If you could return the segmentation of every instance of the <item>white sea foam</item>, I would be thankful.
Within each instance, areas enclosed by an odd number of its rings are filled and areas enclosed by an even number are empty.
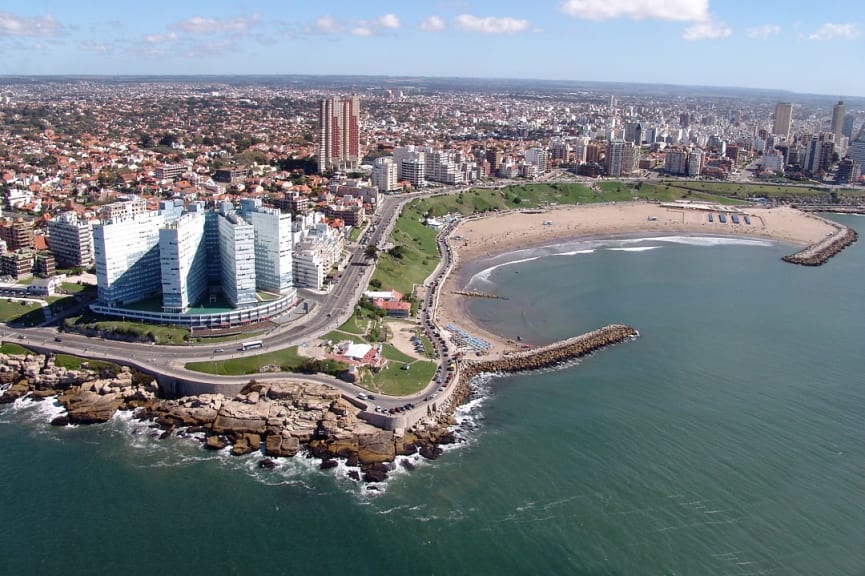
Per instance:
[[[586,249],[570,251],[556,253],[552,256],[570,256],[584,254],[591,254],[595,252],[594,248]]]
[[[662,236],[642,239],[642,241],[654,241],[688,245],[710,247],[708,246],[729,245],[754,246],[773,246],[773,241],[765,240],[731,237],[700,236]]]
[[[660,246],[644,246],[640,247],[616,247],[606,248],[610,251],[633,252],[641,252],[653,250],[660,248]]]
[[[16,400],[11,404],[11,408],[15,411],[21,413],[29,421],[33,423],[50,423],[53,419],[66,413],[65,409],[58,401],[56,397],[49,397],[42,400],[35,400],[28,395]]]
[[[503,267],[521,263],[528,262],[539,259],[540,255],[526,258],[513,260],[494,265],[487,268],[474,274],[467,285],[471,286],[475,281],[487,283],[492,283],[489,276],[496,270]]]

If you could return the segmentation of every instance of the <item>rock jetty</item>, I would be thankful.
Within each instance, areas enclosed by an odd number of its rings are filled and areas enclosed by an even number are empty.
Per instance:
[[[531,371],[550,367],[582,357],[607,346],[635,338],[638,334],[637,330],[629,326],[621,324],[611,324],[590,332],[562,341],[545,346],[514,352],[497,359],[485,360],[467,360],[459,373],[462,378],[470,378],[481,373],[505,373]]]
[[[807,266],[820,266],[848,246],[854,243],[858,238],[857,232],[845,226],[837,226],[837,232],[818,243],[813,244],[794,254],[782,257],[785,262]]]
[[[605,347],[636,338],[639,334],[637,330],[629,326],[620,324],[612,324],[590,332],[545,346],[515,352],[497,359],[463,360],[449,398],[430,419],[422,420],[406,433],[406,444],[414,442],[421,447],[421,455],[428,458],[435,458],[442,453],[440,445],[454,443],[456,440],[449,428],[455,423],[453,416],[457,407],[468,401],[471,395],[470,382],[475,376],[485,373],[517,373],[553,367],[588,355]]]

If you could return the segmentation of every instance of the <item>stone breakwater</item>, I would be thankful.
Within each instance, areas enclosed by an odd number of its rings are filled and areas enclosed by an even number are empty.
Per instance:
[[[583,357],[608,346],[634,339],[639,335],[638,331],[630,326],[619,324],[612,324],[590,332],[545,346],[514,352],[496,359],[462,361],[457,377],[447,400],[439,406],[434,418],[420,421],[409,432],[426,450],[422,455],[433,459],[443,452],[437,445],[453,443],[455,438],[448,428],[455,423],[453,417],[457,408],[471,397],[470,381],[476,376],[486,373],[513,373],[530,371],[553,367]]]
[[[785,262],[807,266],[820,266],[848,246],[854,243],[858,238],[857,232],[845,226],[840,226],[833,223],[837,228],[837,232],[818,243],[813,244],[794,254],[782,257]]]

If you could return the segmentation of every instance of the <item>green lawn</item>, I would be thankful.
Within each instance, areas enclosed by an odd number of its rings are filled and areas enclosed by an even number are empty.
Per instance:
[[[74,370],[81,369],[83,363],[87,363],[89,369],[96,370],[106,369],[117,375],[120,370],[120,366],[114,363],[97,360],[93,360],[86,358],[65,354],[56,354],[54,362],[56,366]]]
[[[24,355],[32,353],[32,351],[20,345],[13,342],[3,342],[0,345],[0,353],[11,355]]]
[[[218,361],[207,361],[186,363],[185,367],[193,371],[221,375],[237,375],[256,374],[261,372],[261,368],[265,366],[279,366],[282,371],[292,372],[297,370],[305,358],[297,354],[297,346],[285,349],[247,357]]]
[[[382,350],[382,355],[389,360],[401,363],[411,363],[416,359],[400,351],[391,344],[384,343]]]
[[[357,344],[367,343],[365,339],[360,335],[344,332],[340,330],[334,330],[322,336],[322,340],[326,341],[330,340],[334,343],[342,342],[347,340]]]
[[[743,200],[752,197],[782,198],[794,200],[810,197],[830,197],[830,190],[820,186],[749,183],[702,181],[667,181],[663,184],[676,188],[688,191],[706,193],[734,198]],[[838,194],[851,193],[855,192],[840,190]]]
[[[376,374],[372,374],[370,381],[363,384],[370,389],[379,393],[397,396],[403,396],[416,393],[424,388],[435,375],[436,363],[428,361],[415,361],[411,363],[409,371],[401,369],[403,363],[392,361],[387,368]]]
[[[39,303],[26,301],[4,300],[0,300],[0,322],[3,322],[20,326],[33,326],[42,323],[45,319],[42,309]]]
[[[95,292],[96,288],[90,285],[67,282],[61,284],[61,289],[69,294],[77,294],[84,291],[91,290]]]

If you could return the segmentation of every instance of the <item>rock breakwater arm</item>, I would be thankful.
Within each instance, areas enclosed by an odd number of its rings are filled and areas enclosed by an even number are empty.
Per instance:
[[[461,371],[461,378],[468,378],[481,373],[505,372],[509,373],[536,370],[551,367],[565,362],[583,357],[607,346],[635,338],[638,334],[637,330],[629,326],[621,324],[611,324],[579,336],[545,346],[517,352],[496,359],[467,361]]]
[[[858,235],[856,231],[847,227],[832,223],[837,228],[837,232],[821,241],[810,245],[797,253],[783,257],[782,259],[787,262],[807,266],[820,266],[848,246],[854,243],[858,239]]]

